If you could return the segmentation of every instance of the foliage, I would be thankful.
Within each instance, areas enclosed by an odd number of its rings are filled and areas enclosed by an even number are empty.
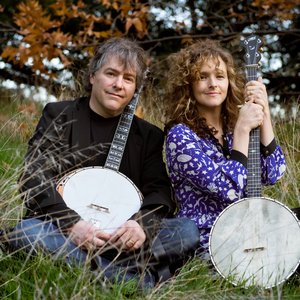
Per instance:
[[[283,101],[293,96],[299,95],[300,87],[297,77],[299,72],[300,55],[298,50],[300,45],[299,34],[299,4],[297,0],[285,1],[278,0],[232,1],[221,0],[200,1],[185,1],[162,1],[154,4],[156,15],[150,15],[151,19],[150,25],[152,29],[150,33],[155,38],[148,42],[156,55],[165,55],[178,50],[193,39],[202,38],[212,38],[220,40],[241,62],[243,54],[239,45],[242,36],[253,32],[262,37],[264,44],[262,49],[263,59],[261,63],[261,68],[264,77],[268,79],[268,90],[270,95],[275,95],[277,100]]]
[[[80,45],[88,43],[94,43],[96,39],[101,40],[113,35],[120,35],[121,33],[117,27],[114,33],[112,27],[113,20],[110,14],[101,15],[101,9],[99,10],[100,16],[96,16],[95,12],[91,13],[87,11],[87,5],[81,0],[77,1],[77,4],[72,4],[70,8],[66,0],[58,0],[47,8],[51,10],[51,14],[45,9],[35,0],[30,0],[25,3],[21,2],[17,7],[19,11],[14,16],[14,22],[19,27],[18,34],[24,37],[16,46],[7,46],[2,53],[2,57],[12,61],[16,64],[25,65],[29,60],[33,60],[31,66],[33,71],[37,71],[52,76],[54,75],[44,63],[45,58],[49,61],[53,58],[59,57],[64,66],[68,66],[70,61],[65,53],[66,49],[76,48]],[[137,6],[136,10],[130,6],[130,1],[115,2],[111,3],[108,0],[104,0],[99,2],[106,8],[110,10],[119,12],[118,16],[125,24],[125,33],[128,33],[131,27],[135,27],[138,37],[144,37],[146,28],[145,15],[146,11],[143,6]],[[68,23],[72,23],[77,26],[77,30],[70,32],[64,32],[64,26],[68,26]]]
[[[213,38],[221,40],[238,58],[242,57],[239,51],[239,43],[241,36],[254,32],[264,39],[262,70],[268,81],[268,91],[278,100],[283,101],[300,94],[300,87],[297,79],[300,61],[299,52],[300,41],[299,36],[299,24],[300,18],[298,0],[246,0],[240,1],[212,0],[208,1],[198,0],[165,1],[125,0],[121,1],[117,0],[2,0],[0,7],[0,23],[2,27],[0,34],[1,43],[0,48],[0,62],[5,63],[5,68],[2,66],[0,79],[9,78],[19,83],[27,83],[33,85],[44,85],[50,90],[65,85],[79,76],[80,72],[85,67],[94,45],[112,36],[129,36],[138,40],[145,49],[149,51],[152,57],[152,67],[155,75],[157,70],[165,69],[164,57],[172,52],[176,51],[194,39],[201,38]],[[66,71],[70,72],[73,76],[66,75]]]
[[[29,74],[35,75],[40,81],[58,79],[58,74],[65,68],[87,57],[91,54],[94,45],[107,38],[113,36],[129,35],[133,32],[138,38],[143,38],[147,32],[147,14],[148,10],[147,5],[134,1],[127,0],[123,1],[111,1],[107,0],[89,1],[84,1],[80,0],[76,1],[65,0],[47,1],[42,4],[42,1],[32,0],[18,3],[16,10],[12,13],[12,21],[7,27],[12,29],[11,34],[7,34],[7,43],[2,52],[1,56],[5,61],[9,62],[17,69]],[[59,59],[59,65],[54,65],[52,59]],[[1,6],[2,12],[7,7]]]

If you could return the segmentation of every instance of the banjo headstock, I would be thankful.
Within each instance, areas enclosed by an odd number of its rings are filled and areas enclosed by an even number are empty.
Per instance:
[[[263,44],[261,38],[255,35],[250,35],[250,36],[241,41],[241,44],[245,49],[246,54],[245,52],[244,58],[246,65],[246,66],[257,65],[261,58],[261,56],[259,52],[259,50]]]

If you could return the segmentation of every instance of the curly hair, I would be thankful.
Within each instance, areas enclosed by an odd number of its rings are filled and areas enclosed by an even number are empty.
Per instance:
[[[226,131],[232,131],[235,125],[238,115],[238,106],[244,102],[243,96],[243,92],[245,81],[245,77],[243,73],[238,71],[233,58],[229,51],[222,47],[219,41],[207,39],[203,40],[199,40],[187,47],[169,56],[169,61],[170,67],[168,71],[168,79],[166,85],[166,93],[163,100],[165,108],[164,107],[165,115],[164,116],[165,130],[169,130],[174,124],[183,123],[187,125],[201,137],[211,134],[215,134],[217,132],[215,128],[209,128],[204,118],[199,117],[199,113],[197,109],[197,103],[193,95],[192,87],[192,83],[198,79],[201,66],[207,61],[213,59],[218,66],[221,57],[227,68],[227,74],[229,81],[228,93],[226,99],[223,103],[222,108],[223,125]]]

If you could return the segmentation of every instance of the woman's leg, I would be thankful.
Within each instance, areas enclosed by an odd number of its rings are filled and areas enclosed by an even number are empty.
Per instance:
[[[187,218],[175,218],[173,219],[163,219],[161,224],[161,228],[153,242],[152,247],[152,252],[155,257],[159,260],[166,260],[171,263],[176,261],[181,258],[186,258],[194,255],[195,250],[199,247],[199,231],[195,223],[191,220]]]
[[[195,252],[199,246],[199,231],[194,221],[187,218],[175,218],[171,219],[162,219],[161,228],[153,241],[151,248],[151,252],[154,259],[151,260],[152,264],[152,269],[157,272],[157,277],[162,281],[166,280],[172,276],[178,268],[182,267],[185,262],[190,258],[194,256]]]

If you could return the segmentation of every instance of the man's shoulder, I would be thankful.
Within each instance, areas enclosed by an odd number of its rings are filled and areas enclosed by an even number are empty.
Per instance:
[[[136,116],[135,115],[134,119],[136,126],[140,128],[143,132],[151,132],[156,133],[160,135],[163,135],[163,131],[157,126],[147,121]]]
[[[67,112],[76,108],[78,109],[81,106],[85,103],[86,99],[84,98],[79,98],[71,100],[66,100],[54,102],[47,103],[44,108],[44,111],[52,115],[55,115],[63,113],[67,113]]]
[[[81,104],[84,100],[84,98],[76,98],[78,99],[63,100],[54,102],[50,102],[45,105],[45,109],[55,109],[60,110],[64,108],[71,107],[75,107]]]

